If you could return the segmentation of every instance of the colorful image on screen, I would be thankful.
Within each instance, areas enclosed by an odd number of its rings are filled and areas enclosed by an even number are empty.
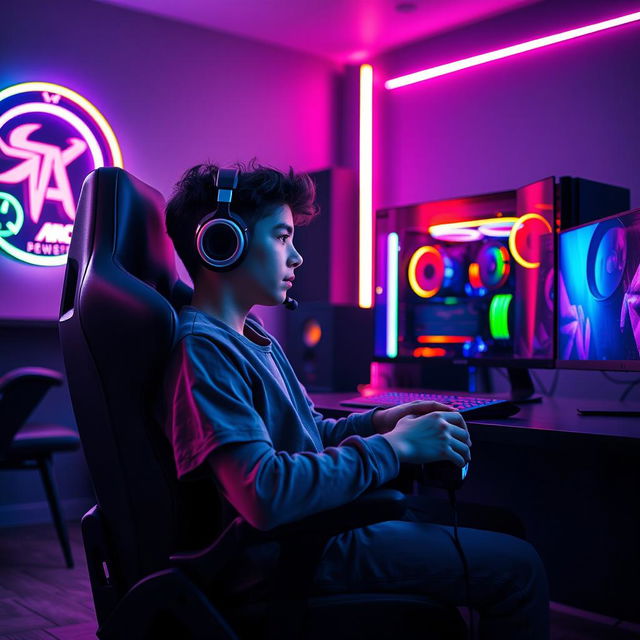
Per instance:
[[[437,358],[498,360],[525,359],[554,359],[554,186],[551,178],[515,191],[418,205],[381,212],[377,223],[376,280],[376,356],[391,358]]]
[[[565,361],[640,361],[640,209],[594,223],[565,231],[560,234],[559,249],[558,310],[558,358]]]

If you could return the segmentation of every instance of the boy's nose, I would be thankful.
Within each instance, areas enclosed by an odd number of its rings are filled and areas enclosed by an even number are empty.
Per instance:
[[[290,257],[289,261],[290,265],[294,267],[295,268],[299,267],[303,262],[303,259],[300,253],[294,248],[293,253]]]

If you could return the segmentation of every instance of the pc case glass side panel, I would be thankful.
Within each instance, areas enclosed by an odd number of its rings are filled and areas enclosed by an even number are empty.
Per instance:
[[[562,367],[619,370],[640,370],[640,209],[613,216],[600,221],[562,232],[559,237],[558,314],[558,365]]]
[[[508,250],[508,234],[515,220],[515,191],[510,191],[395,208],[378,212],[376,235],[376,332],[375,353],[376,357],[389,357],[387,325],[389,317],[388,298],[388,236],[397,232],[399,243],[398,281],[398,359],[433,358],[464,359],[491,347],[493,356],[511,357],[513,349],[507,321],[513,290],[514,277],[511,271]],[[495,336],[490,335],[492,325]]]
[[[513,358],[518,359],[535,359],[550,360],[554,359],[555,285],[555,236],[556,220],[554,200],[554,179],[550,177],[520,188],[517,192],[516,213],[519,221],[512,230],[509,239],[509,247],[515,274],[515,295],[513,301]]]

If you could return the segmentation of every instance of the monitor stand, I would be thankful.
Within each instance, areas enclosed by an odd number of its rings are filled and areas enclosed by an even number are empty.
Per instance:
[[[519,403],[536,403],[542,401],[542,396],[536,394],[533,382],[528,368],[520,367],[517,368],[507,367],[507,371],[511,387],[510,400]]]

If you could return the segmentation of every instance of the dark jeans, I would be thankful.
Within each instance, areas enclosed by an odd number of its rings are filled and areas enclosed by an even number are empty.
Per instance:
[[[462,561],[453,543],[453,527],[434,523],[432,505],[420,496],[411,496],[411,509],[403,521],[385,522],[344,533],[332,539],[327,548],[316,575],[315,584],[318,592],[333,593],[354,591],[420,593],[446,605],[467,606],[466,591]],[[531,545],[521,539],[505,533],[461,527],[459,531],[460,542],[468,563],[470,604],[480,615],[479,638],[489,640],[543,640],[549,638],[548,589],[545,571],[539,556]]]

